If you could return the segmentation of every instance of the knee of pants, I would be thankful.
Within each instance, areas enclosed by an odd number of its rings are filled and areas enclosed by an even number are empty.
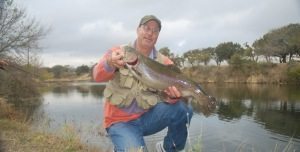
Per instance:
[[[189,118],[189,120],[191,119],[193,115],[193,111],[191,107],[188,106],[185,102],[181,101],[179,103],[178,101],[175,105],[176,112],[179,112],[179,116],[180,115],[184,116],[183,115]]]
[[[142,135],[139,133],[139,129],[138,129],[133,126],[126,123],[116,123],[107,129],[108,134],[112,142],[113,142],[115,151],[119,151],[132,149],[137,149],[144,148],[145,146],[144,140]]]

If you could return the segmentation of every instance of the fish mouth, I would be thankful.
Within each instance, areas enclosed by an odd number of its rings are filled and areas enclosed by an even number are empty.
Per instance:
[[[211,100],[208,101],[210,101],[208,105],[208,108],[211,110],[215,109],[217,105],[217,101],[215,97],[211,96],[209,96],[207,97]]]
[[[133,66],[137,64],[138,62],[138,58],[134,59],[136,60],[130,61],[125,62],[129,65]]]
[[[196,107],[198,107],[199,112],[200,112],[205,116],[207,117],[211,115],[217,107],[217,102],[216,98],[215,98],[211,96],[207,96],[206,98],[207,99],[201,100],[205,103],[199,104],[196,103]],[[194,109],[197,111],[197,108]]]

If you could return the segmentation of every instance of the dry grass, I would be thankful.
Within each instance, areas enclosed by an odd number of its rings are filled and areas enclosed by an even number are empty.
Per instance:
[[[256,63],[258,64],[243,65],[235,67],[229,65],[219,66],[200,66],[192,68],[186,68],[182,71],[185,75],[195,80],[195,81],[205,83],[205,82],[220,83],[226,82],[231,83],[255,83],[278,84],[283,84],[288,83],[288,79],[287,74],[288,64],[274,64],[260,63]]]
[[[71,143],[67,140],[64,140],[56,136],[35,132],[29,131],[29,129],[25,126],[16,122],[9,121],[5,121],[1,120],[0,123],[1,126],[7,126],[8,123],[13,128],[15,129],[4,129],[2,128],[0,129],[5,131],[1,131],[1,136],[3,149],[7,152],[28,152],[39,151],[44,152],[63,151],[67,152],[68,151],[85,151],[85,147],[81,145],[83,144],[72,142]]]
[[[64,126],[62,132],[62,136],[58,136],[53,134],[42,132],[35,131],[30,129],[30,125],[26,122],[23,121],[21,113],[15,111],[11,105],[6,103],[4,99],[0,97],[0,152],[86,152],[84,151],[93,152],[101,152],[101,150],[94,147],[89,147],[81,143],[80,138],[76,133],[73,126],[67,125]]]

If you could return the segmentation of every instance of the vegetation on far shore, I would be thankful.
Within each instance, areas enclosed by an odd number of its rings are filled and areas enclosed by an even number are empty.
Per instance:
[[[201,66],[190,68],[185,68],[181,71],[191,78],[197,82],[206,83],[244,83],[267,84],[286,84],[291,85],[300,84],[300,63],[294,63],[282,63],[278,64],[270,63],[257,63],[247,64],[247,63],[239,65],[221,66],[223,67],[215,66]]]

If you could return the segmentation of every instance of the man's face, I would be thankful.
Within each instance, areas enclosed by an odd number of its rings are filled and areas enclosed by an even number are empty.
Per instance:
[[[140,46],[141,45],[143,46],[141,47],[153,48],[158,38],[159,34],[159,26],[156,21],[150,20],[145,24],[138,27],[137,32],[137,40]]]

